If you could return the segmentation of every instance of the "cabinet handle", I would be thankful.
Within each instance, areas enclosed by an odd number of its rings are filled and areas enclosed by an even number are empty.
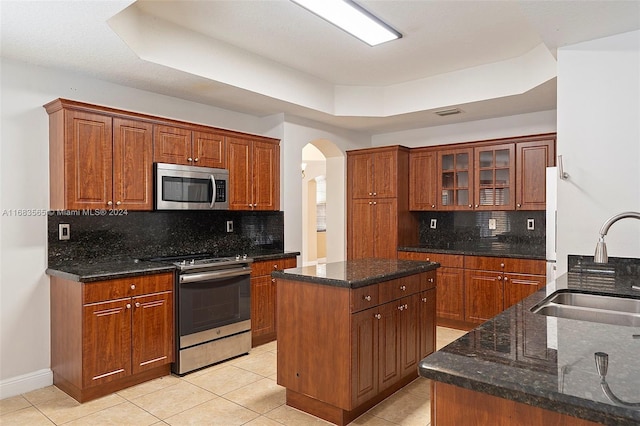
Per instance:
[[[517,206],[519,209],[521,206],[521,204],[518,203]]]
[[[135,290],[136,287],[135,284],[131,284],[130,287],[132,290]]]
[[[122,204],[121,201],[117,201],[116,204],[117,206],[118,204],[118,206]]]
[[[433,283],[434,281],[434,279],[432,278],[428,278],[428,282]]]
[[[480,206],[477,204],[476,203],[475,208],[478,208]]]
[[[431,206],[431,208],[435,208],[436,207],[433,203]]]
[[[430,261],[430,258],[428,257],[427,256],[426,261]]]
[[[131,304],[129,303],[126,304],[126,309],[130,309],[131,308]]]
[[[374,191],[373,196],[377,196],[377,193],[375,192]]]
[[[504,278],[505,283],[507,280],[508,282],[508,278],[506,275]]]
[[[370,200],[368,204],[371,205],[373,204]]]
[[[196,157],[194,160],[194,162],[198,162],[199,160],[200,159]]]
[[[374,194],[371,192],[369,192],[369,196],[372,196]]]
[[[272,283],[275,283],[276,281],[275,277],[274,279],[273,277],[271,280]]]
[[[278,269],[278,265],[276,264],[274,264],[273,267],[274,270],[277,270]]]
[[[406,286],[405,285],[401,285],[400,288],[401,291],[405,291],[406,290]]]
[[[399,307],[398,305],[398,310],[403,311],[404,309],[404,305],[400,305]]]
[[[421,301],[426,303],[427,302],[427,298],[425,297],[424,297],[421,299],[423,300]]]
[[[375,318],[379,320],[381,319],[381,314],[378,313],[374,315]]]
[[[471,204],[469,204],[468,207],[471,208],[474,206]]]
[[[502,279],[502,276],[498,276],[497,279],[499,281],[503,280]]]
[[[138,308],[142,305],[138,302],[136,302],[135,305],[136,308]]]
[[[193,162],[193,159],[190,157],[189,157],[186,159],[190,162]]]
[[[113,205],[113,202],[112,201],[108,201],[107,204],[109,206]]]
[[[502,262],[500,265],[501,268],[504,268],[505,266],[504,262],[503,264]]]
[[[367,301],[371,301],[371,296],[369,295],[365,295],[367,296],[363,296],[363,299]]]
[[[378,203],[374,201],[373,204],[374,205],[376,205]]]

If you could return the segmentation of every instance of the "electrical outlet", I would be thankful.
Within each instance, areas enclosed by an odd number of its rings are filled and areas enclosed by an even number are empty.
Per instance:
[[[437,218],[436,220],[435,218],[430,220],[430,228],[432,229],[436,229],[437,227]]]
[[[489,230],[495,230],[497,225],[496,221],[497,220],[493,218],[488,220],[488,226]]]
[[[70,238],[70,224],[59,224],[59,240],[69,240]]]
[[[234,232],[233,231],[233,221],[230,220],[226,222],[226,229],[228,233]]]
[[[535,222],[533,218],[529,218],[528,220],[527,218],[527,230],[534,230],[535,228]]]

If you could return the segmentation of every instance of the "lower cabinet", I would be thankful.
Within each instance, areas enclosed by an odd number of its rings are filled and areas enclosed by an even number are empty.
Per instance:
[[[252,339],[252,348],[277,339],[276,326],[276,308],[277,280],[270,275],[272,271],[294,268],[297,266],[297,261],[295,257],[263,261],[257,261],[252,264],[251,277],[251,317]]]
[[[173,346],[174,338],[174,313],[173,296],[174,274],[168,273],[87,283],[70,281],[57,277],[51,277],[51,359],[55,385],[79,401],[84,402],[154,378],[169,374],[171,364],[174,360]]]

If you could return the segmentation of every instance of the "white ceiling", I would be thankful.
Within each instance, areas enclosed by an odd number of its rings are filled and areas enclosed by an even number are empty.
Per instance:
[[[404,38],[372,48],[287,0],[177,1],[140,0],[76,1],[0,1],[2,56],[86,75],[116,83],[259,116],[286,113],[350,129],[378,133],[554,109],[556,105],[555,56],[557,47],[640,29],[640,1],[552,1],[362,0],[358,3],[402,33]],[[434,114],[434,110],[458,106],[464,113],[443,118]]]

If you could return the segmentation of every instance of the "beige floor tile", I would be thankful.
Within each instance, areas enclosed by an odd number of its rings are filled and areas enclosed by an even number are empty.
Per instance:
[[[234,366],[247,370],[265,377],[274,375],[277,371],[277,355],[273,352],[262,352],[264,353],[252,354],[245,358],[233,363]]]
[[[22,396],[26,399],[32,404],[36,406],[55,399],[73,399],[57,387],[52,385],[23,394]]]
[[[223,395],[224,398],[261,414],[268,412],[284,404],[286,397],[286,392],[285,388],[278,385],[272,380],[266,378]]]
[[[244,426],[282,426],[282,424],[263,415],[245,424]]]
[[[56,424],[60,424],[81,418],[105,409],[111,407],[121,404],[126,401],[118,395],[113,394],[94,400],[87,402],[81,404],[69,396],[64,393],[64,396],[51,399],[41,403],[34,403],[37,409],[39,410]]]
[[[268,351],[273,352],[277,351],[277,341],[273,341],[268,343],[252,348],[251,353],[259,353],[266,352]]]
[[[184,380],[218,395],[223,395],[230,392],[257,381],[264,378],[259,375],[232,365],[227,365],[224,367],[196,377],[185,376]]]
[[[178,376],[164,376],[126,389],[120,390],[117,394],[126,399],[130,400],[155,391],[166,388],[170,386],[176,385],[182,381]]]
[[[350,425],[357,426],[396,426],[397,424],[381,418],[375,416],[369,413],[366,413],[354,420]]]
[[[34,407],[29,405],[28,407],[5,414],[0,415],[0,424],[3,426],[38,426],[42,425],[50,426],[55,424]]]
[[[216,395],[188,382],[180,381],[178,384],[132,399],[131,402],[155,416],[163,420],[208,401],[217,398]]]
[[[242,425],[258,417],[259,414],[222,398],[216,398],[216,399],[206,402],[169,418],[165,419],[165,422],[173,426],[189,425],[230,426]]]
[[[405,426],[427,426],[430,422],[430,403],[429,399],[406,392],[399,391],[394,394],[371,409],[368,413],[392,422]]]
[[[11,397],[0,400],[0,416],[11,413],[11,412],[26,408],[32,406],[32,404],[22,396],[18,394],[18,396]]]
[[[438,350],[450,343],[466,334],[467,332],[463,330],[459,330],[445,327],[437,327],[436,332],[436,346],[437,350]]]
[[[406,392],[428,399],[430,398],[431,380],[421,377],[419,377],[410,383],[402,389],[402,392]]]
[[[249,356],[245,354],[238,357],[227,360],[221,362],[199,370],[191,372],[184,376],[182,376],[183,379],[196,377],[204,375],[216,370],[227,367],[227,366],[231,365],[236,361],[244,358]]]
[[[285,405],[283,405],[265,414],[266,417],[280,423],[288,426],[317,425],[332,425],[332,424],[321,419]]]
[[[148,426],[156,423],[160,420],[146,411],[129,402],[128,402],[103,410],[85,417],[66,423],[65,426],[84,426],[89,425],[112,426]]]

